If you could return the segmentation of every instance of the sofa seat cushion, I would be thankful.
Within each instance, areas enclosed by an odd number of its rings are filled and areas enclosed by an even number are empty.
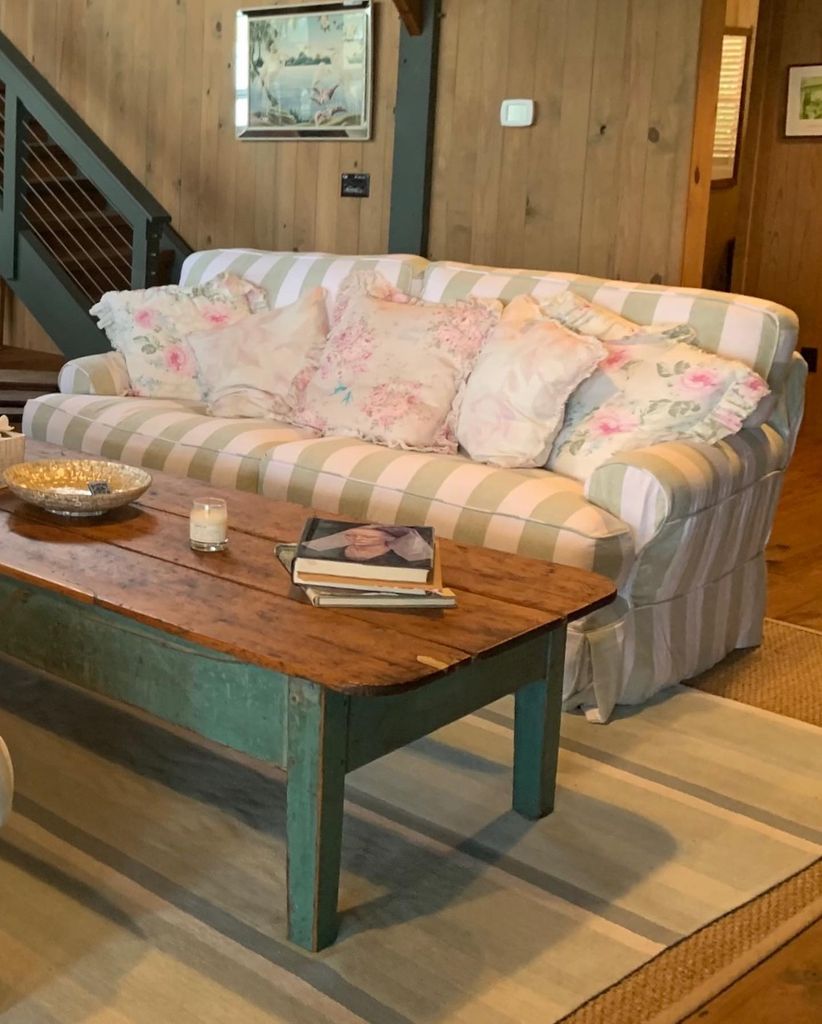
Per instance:
[[[633,544],[629,528],[615,517],[587,501],[580,483],[542,469],[505,469],[474,463],[465,457],[394,450],[356,439],[331,437],[280,443],[263,460],[260,492],[272,498],[290,501],[357,520],[369,519],[389,523],[414,523],[432,525],[442,537],[594,570],[620,582],[627,577],[633,561]]]
[[[26,403],[23,432],[34,440],[46,441],[79,451],[242,490],[257,491],[261,457],[277,444],[315,436],[310,431],[268,419],[222,418],[206,415],[204,405],[186,400],[52,394]]]

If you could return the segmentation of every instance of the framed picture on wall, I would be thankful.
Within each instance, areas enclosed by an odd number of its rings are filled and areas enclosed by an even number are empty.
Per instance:
[[[822,136],[822,64],[791,66],[788,70],[788,84],[785,135],[789,137],[807,137]]]
[[[235,122],[238,139],[315,140],[366,140],[371,134],[372,39],[372,0],[333,2],[323,0],[286,6],[246,8],[237,11],[235,75]]]

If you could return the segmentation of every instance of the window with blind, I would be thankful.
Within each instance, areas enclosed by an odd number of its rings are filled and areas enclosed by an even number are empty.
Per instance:
[[[734,185],[736,181],[747,74],[748,53],[751,34],[750,29],[728,30],[723,37],[722,51],[712,166],[712,184]]]

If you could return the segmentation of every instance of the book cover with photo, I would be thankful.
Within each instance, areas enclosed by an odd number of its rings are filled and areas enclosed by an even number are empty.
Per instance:
[[[425,582],[431,576],[434,563],[434,528],[332,521],[320,518],[311,518],[307,522],[298,546],[294,569],[299,572],[339,575],[356,578]]]

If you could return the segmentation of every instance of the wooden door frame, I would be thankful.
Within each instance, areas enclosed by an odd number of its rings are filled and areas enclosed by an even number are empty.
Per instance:
[[[723,37],[725,30],[725,0],[702,0],[693,132],[679,283],[691,287],[701,287],[707,237],[708,217],[711,189],[711,168]]]

